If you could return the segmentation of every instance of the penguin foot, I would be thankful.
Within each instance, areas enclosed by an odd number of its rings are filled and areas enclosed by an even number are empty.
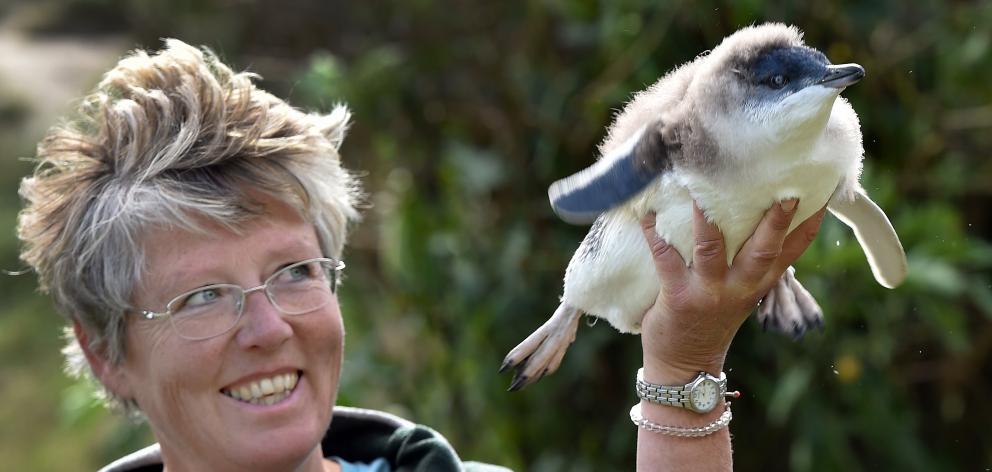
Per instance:
[[[503,372],[512,367],[515,371],[509,391],[517,391],[541,379],[544,375],[555,372],[559,366],[569,346],[575,339],[581,312],[576,308],[562,303],[548,321],[539,328],[511,351],[505,358],[498,372]]]
[[[815,328],[822,328],[824,323],[822,311],[815,299],[799,282],[795,277],[795,271],[793,267],[789,267],[771,290],[760,302],[757,311],[757,318],[765,330],[779,331],[796,339],[800,338],[809,330]]]

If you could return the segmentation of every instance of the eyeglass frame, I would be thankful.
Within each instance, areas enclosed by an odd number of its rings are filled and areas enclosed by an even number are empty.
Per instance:
[[[223,335],[237,326],[244,313],[244,308],[248,295],[254,292],[262,291],[271,305],[282,314],[293,316],[303,315],[319,309],[324,305],[299,313],[291,314],[286,312],[274,301],[273,296],[268,290],[270,283],[274,280],[275,276],[287,269],[315,262],[326,262],[331,263],[332,279],[329,285],[332,294],[335,294],[341,271],[346,267],[344,261],[326,257],[320,257],[302,260],[292,263],[275,271],[260,285],[246,289],[238,284],[223,283],[206,285],[183,292],[170,299],[166,306],[166,311],[160,312],[155,312],[148,310],[138,310],[141,319],[150,320],[168,317],[175,333],[181,338],[192,341],[197,341],[209,339]],[[219,333],[203,337],[188,337],[180,333],[172,318],[174,313],[170,307],[177,301],[198,292],[216,286],[228,286],[240,288],[242,295],[238,306],[238,312],[231,326]]]

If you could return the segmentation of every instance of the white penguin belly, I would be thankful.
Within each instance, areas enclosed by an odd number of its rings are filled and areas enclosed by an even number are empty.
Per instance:
[[[603,214],[574,255],[566,271],[562,301],[580,309],[587,314],[605,319],[621,333],[639,333],[642,316],[655,301],[660,287],[652,259],[639,223],[640,218],[650,210],[657,214],[656,230],[660,236],[675,247],[687,264],[691,264],[694,239],[692,227],[692,203],[694,199],[710,220],[720,227],[725,240],[729,265],[767,210],[776,202],[790,198],[799,198],[799,204],[790,231],[825,205],[841,180],[845,166],[837,162],[801,160],[790,166],[777,159],[767,159],[769,169],[755,168],[745,174],[716,178],[701,178],[681,173],[667,174],[629,203]]]

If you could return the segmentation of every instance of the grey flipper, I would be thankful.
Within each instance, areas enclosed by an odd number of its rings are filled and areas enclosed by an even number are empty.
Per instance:
[[[640,129],[619,148],[582,171],[555,182],[549,187],[548,194],[553,209],[562,220],[574,224],[590,224],[602,213],[624,202],[640,192],[660,175],[672,167],[668,150],[671,143],[666,143],[660,122],[655,122]]]
[[[832,198],[827,208],[839,219],[853,229],[855,235],[866,255],[875,279],[885,288],[893,288],[899,285],[907,276],[908,266],[902,245],[893,227],[885,214],[861,189],[852,193],[854,198]]]
[[[776,284],[762,300],[757,308],[757,319],[765,330],[778,331],[797,339],[803,336],[808,329],[823,327],[823,315],[822,310],[814,298],[799,282],[795,277],[795,271],[793,267],[789,267]]]

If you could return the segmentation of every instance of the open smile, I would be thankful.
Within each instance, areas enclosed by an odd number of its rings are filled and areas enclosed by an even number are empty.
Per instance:
[[[280,402],[289,396],[295,389],[303,372],[295,371],[289,373],[279,374],[242,383],[220,390],[225,395],[239,401],[256,405],[271,405]]]

